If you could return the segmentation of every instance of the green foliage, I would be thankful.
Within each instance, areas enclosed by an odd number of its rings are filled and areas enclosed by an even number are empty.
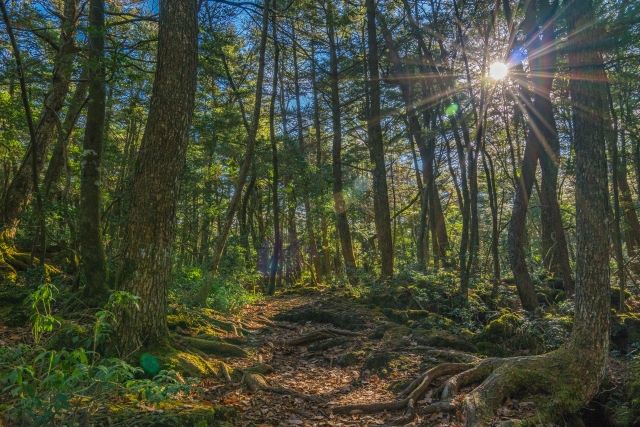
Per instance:
[[[24,346],[3,348],[0,352],[0,383],[3,392],[12,398],[14,406],[9,410],[8,419],[36,424],[59,422],[72,414],[71,410],[93,399],[131,395],[141,400],[156,402],[190,390],[192,384],[185,382],[177,373],[170,371],[160,371],[151,379],[137,379],[143,373],[142,369],[134,367],[119,359],[105,359],[95,363],[90,362],[91,354],[82,348],[71,350],[46,350]]]
[[[117,321],[117,316],[116,314],[118,309],[124,309],[130,307],[138,310],[140,298],[137,296],[125,291],[113,291],[110,295],[108,300],[101,310],[96,313],[93,329],[93,346],[94,352],[98,346],[106,342],[113,330],[114,325]]]
[[[57,326],[61,324],[60,320],[53,315],[51,308],[56,296],[58,292],[58,287],[47,281],[43,281],[41,285],[31,294],[31,307],[33,312],[32,317],[32,332],[35,342],[39,343],[44,334],[52,331]]]
[[[256,301],[260,298],[254,285],[259,281],[260,277],[259,273],[242,271],[218,276],[213,279],[208,272],[198,267],[185,267],[175,271],[169,297],[178,302],[187,302],[197,291],[203,283],[209,283],[212,288],[206,305],[218,311],[227,312],[235,311],[243,306]]]

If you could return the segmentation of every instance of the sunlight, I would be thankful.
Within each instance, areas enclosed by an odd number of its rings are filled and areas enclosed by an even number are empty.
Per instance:
[[[497,80],[503,80],[508,74],[509,69],[506,63],[500,62],[495,62],[490,65],[489,71],[489,75],[492,79]]]

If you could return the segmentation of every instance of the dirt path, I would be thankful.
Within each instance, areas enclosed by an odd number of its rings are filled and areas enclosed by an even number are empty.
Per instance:
[[[334,415],[330,408],[337,405],[393,400],[397,392],[420,372],[438,364],[441,360],[423,356],[409,337],[402,335],[403,330],[393,326],[386,317],[366,307],[327,299],[321,295],[311,296],[289,296],[271,299],[244,309],[241,317],[252,330],[256,351],[254,360],[231,361],[230,365],[241,369],[256,363],[265,363],[272,367],[274,371],[264,376],[270,385],[289,389],[295,393],[276,393],[269,391],[251,391],[245,386],[218,383],[208,384],[207,399],[236,409],[238,416],[234,423],[245,426],[326,426],[351,426],[382,425],[402,415],[402,412],[367,415]],[[419,415],[413,425],[455,425],[447,413],[437,413],[420,416],[420,408],[433,401],[431,389],[417,405]],[[328,327],[338,332],[327,337],[310,334],[316,331],[326,331]],[[322,401],[306,399],[304,395],[314,396]],[[309,342],[299,342],[308,337]]]

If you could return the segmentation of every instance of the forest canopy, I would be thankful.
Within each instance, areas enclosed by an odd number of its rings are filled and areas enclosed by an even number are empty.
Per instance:
[[[640,425],[640,219],[640,2],[625,0],[0,0],[0,425],[597,425]]]

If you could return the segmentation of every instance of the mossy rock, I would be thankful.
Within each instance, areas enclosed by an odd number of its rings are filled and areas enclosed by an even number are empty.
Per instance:
[[[526,319],[523,314],[504,309],[498,317],[490,321],[478,335],[475,340],[480,350],[485,354],[496,356],[502,356],[515,353],[525,354],[536,353],[540,353],[544,351],[544,342],[540,336],[532,332],[530,328],[525,327]]]
[[[275,316],[275,320],[282,321],[286,321],[298,323],[312,322],[321,323],[327,323],[343,329],[356,330],[363,329],[365,323],[361,316],[353,311],[341,311],[316,308],[306,308],[301,310],[296,310],[280,313]]]
[[[467,332],[462,332],[459,334],[453,334],[445,331],[434,329],[429,330],[421,328],[412,330],[412,335],[418,344],[428,346],[443,348],[449,348],[462,351],[473,352],[477,351],[476,346],[471,341],[473,335]]]
[[[506,310],[504,310],[498,317],[492,320],[486,325],[481,333],[483,337],[500,339],[501,340],[509,337],[516,333],[516,331],[524,322],[524,318],[521,314]]]
[[[379,351],[375,351],[370,354],[366,359],[364,363],[363,368],[380,374],[385,375],[389,374],[389,369],[393,360],[399,355],[392,352]]]
[[[114,405],[110,407],[104,425],[117,425],[121,424],[130,426],[151,427],[176,427],[180,426],[195,427],[206,427],[210,426],[223,427],[234,425],[233,421],[237,415],[236,411],[232,408],[215,405],[208,402],[176,401],[165,401],[149,407],[139,407],[131,404],[127,405]]]

